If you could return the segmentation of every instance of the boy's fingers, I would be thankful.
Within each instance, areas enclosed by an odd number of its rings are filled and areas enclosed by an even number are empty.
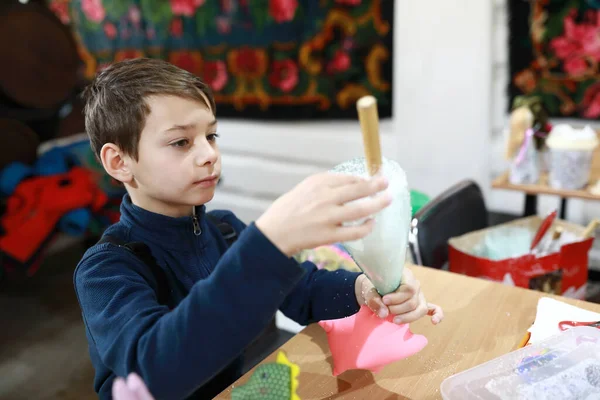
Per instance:
[[[390,305],[388,306],[391,313],[395,315],[401,315],[409,313],[415,311],[420,305],[417,297],[413,297],[408,300],[401,303],[402,304]]]
[[[380,177],[369,180],[360,179],[349,184],[337,187],[332,192],[333,200],[335,204],[342,205],[349,202],[374,195],[382,191],[388,187],[387,181],[383,178],[378,178]]]
[[[428,310],[426,304],[422,303],[413,311],[394,317],[393,322],[399,324],[410,323],[415,321],[421,318],[427,314]]]
[[[372,288],[365,296],[365,301],[368,307],[377,315],[381,318],[386,318],[389,314],[388,308],[384,305],[379,295],[376,290],[377,289]]]
[[[334,221],[338,223],[351,222],[372,216],[372,215],[377,213],[386,207],[391,203],[391,196],[387,193],[382,193],[378,195],[360,202],[348,204],[336,208],[331,214]]]
[[[321,183],[331,188],[334,188],[351,184],[356,183],[361,181],[365,181],[365,179],[354,175],[345,174],[337,173],[325,173],[321,175],[322,177],[320,183]]]
[[[131,373],[127,379],[127,385],[133,392],[137,394],[139,400],[154,400],[153,396],[150,393],[148,389],[142,379],[135,373]]]
[[[129,388],[123,378],[118,377],[113,381],[112,392],[112,396],[114,400],[140,400],[138,396],[133,392]]]
[[[362,238],[371,233],[374,227],[374,219],[368,219],[363,223],[359,225],[347,226],[341,226],[336,229],[329,243],[343,242],[357,240]]]
[[[434,325],[440,323],[444,318],[444,314],[442,309],[440,306],[430,303],[428,303],[427,308],[428,306],[428,310],[427,314],[432,317],[431,320]]]
[[[418,288],[412,285],[402,284],[396,292],[391,293],[384,296],[383,299],[384,304],[388,305],[398,305],[403,303],[414,297],[418,292]]]

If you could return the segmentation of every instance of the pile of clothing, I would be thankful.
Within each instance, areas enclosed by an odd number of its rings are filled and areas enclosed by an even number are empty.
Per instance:
[[[37,271],[44,254],[59,232],[82,238],[99,237],[104,229],[119,219],[119,204],[124,191],[123,186],[107,175],[91,150],[87,136],[73,137],[68,144],[45,142],[34,162],[29,164],[20,161],[16,161],[0,167],[0,196],[3,206],[0,210],[0,275],[23,272],[30,276]]]

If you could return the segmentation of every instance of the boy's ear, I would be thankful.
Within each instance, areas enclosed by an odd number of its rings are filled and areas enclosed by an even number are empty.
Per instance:
[[[130,183],[133,179],[133,174],[130,167],[131,160],[130,157],[125,156],[119,147],[112,143],[105,143],[101,149],[100,156],[103,166],[109,175],[115,179],[124,183]]]

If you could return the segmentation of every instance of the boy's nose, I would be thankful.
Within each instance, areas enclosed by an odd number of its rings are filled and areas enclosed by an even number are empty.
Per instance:
[[[196,165],[200,166],[211,165],[215,164],[218,158],[218,152],[210,143],[206,142],[198,146],[195,156],[195,161]]]

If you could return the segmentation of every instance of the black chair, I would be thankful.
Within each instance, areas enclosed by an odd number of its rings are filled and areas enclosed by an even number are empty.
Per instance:
[[[415,263],[421,265],[439,269],[444,268],[448,260],[448,240],[453,237],[488,227],[488,214],[483,196],[479,186],[473,180],[465,180],[451,187],[432,200],[416,213],[412,220],[409,236],[409,247]]]

